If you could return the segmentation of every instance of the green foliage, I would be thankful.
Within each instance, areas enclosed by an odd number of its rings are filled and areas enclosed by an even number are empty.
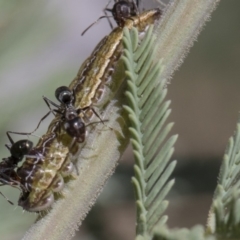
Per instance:
[[[148,239],[159,240],[194,240],[235,239],[240,239],[240,148],[240,121],[237,125],[237,129],[235,135],[230,138],[228,147],[224,156],[219,178],[219,183],[216,190],[212,207],[209,218],[207,232],[203,226],[198,225],[190,229],[177,229],[169,230],[165,224],[167,220],[167,216],[163,215],[168,205],[168,201],[164,200],[175,180],[168,180],[176,164],[176,161],[169,162],[174,150],[173,146],[178,136],[173,136],[166,140],[166,138],[173,125],[172,123],[166,124],[165,123],[170,113],[169,106],[171,101],[163,101],[168,91],[165,87],[165,81],[161,78],[162,64],[154,62],[154,37],[151,26],[144,38],[139,44],[138,33],[134,28],[130,33],[128,29],[124,29],[124,55],[123,59],[126,67],[127,83],[128,87],[126,95],[130,105],[124,107],[128,114],[131,124],[129,128],[135,159],[134,171],[135,175],[132,179],[135,191],[137,210],[137,240],[144,240]]]
[[[164,200],[174,183],[174,180],[168,181],[168,179],[176,165],[176,161],[169,162],[174,150],[173,146],[178,136],[173,136],[166,140],[166,138],[173,125],[172,123],[164,125],[171,111],[169,108],[170,101],[163,101],[168,91],[165,87],[165,81],[160,78],[162,68],[161,63],[154,64],[154,47],[153,49],[154,40],[152,33],[153,27],[150,27],[146,35],[139,46],[138,33],[135,28],[130,32],[124,28],[124,36],[123,40],[125,48],[123,59],[126,67],[127,83],[128,87],[126,94],[129,101],[129,106],[123,106],[128,113],[131,124],[129,128],[135,159],[134,171],[135,175],[132,180],[135,190],[137,209],[137,239],[149,239],[155,228],[163,225],[167,220],[167,216],[162,215],[168,206],[168,201]]]
[[[216,233],[220,236],[226,239],[240,239],[240,163],[240,122],[238,122],[236,131],[233,137],[229,138],[229,143],[224,155],[219,177],[218,185],[216,189],[212,208],[209,219],[208,226],[210,231]]]
[[[155,232],[153,240],[176,240],[180,239],[185,240],[214,240],[217,238],[213,236],[207,236],[209,237],[204,236],[205,234],[204,226],[198,225],[196,226],[195,226],[191,229],[190,230],[185,228],[179,229],[174,229],[170,231],[170,230],[165,227],[163,227],[159,229]]]

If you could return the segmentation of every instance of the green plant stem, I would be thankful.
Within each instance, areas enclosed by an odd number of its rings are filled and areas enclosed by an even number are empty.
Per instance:
[[[91,148],[89,149],[84,149],[81,154],[82,158],[78,166],[80,175],[76,177],[76,180],[70,181],[62,193],[64,198],[59,200],[54,203],[53,208],[48,214],[32,226],[23,239],[40,240],[44,239],[61,240],[71,239],[75,232],[81,224],[88,212],[95,202],[101,191],[106,181],[112,174],[117,164],[117,160],[119,159],[124,148],[120,149],[120,145],[126,145],[127,138],[123,139],[123,135],[117,138],[114,131],[105,126],[100,126],[100,129],[94,129],[94,132],[90,133],[87,141],[86,148]],[[120,128],[119,123],[116,123],[119,116],[116,112],[118,108],[111,107],[107,113],[112,117],[107,125],[118,130]],[[94,155],[96,151],[98,155]],[[97,149],[95,151],[91,149]]]
[[[202,29],[206,22],[210,20],[210,16],[212,12],[216,7],[220,0],[173,0],[171,4],[166,11],[163,16],[161,21],[156,30],[157,39],[157,45],[156,47],[157,51],[156,55],[158,59],[163,59],[163,64],[165,68],[162,73],[162,77],[169,80],[174,71],[181,65],[189,50],[192,46],[198,35]]]

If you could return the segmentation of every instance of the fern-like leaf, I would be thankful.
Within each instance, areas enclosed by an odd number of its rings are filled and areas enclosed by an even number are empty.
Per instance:
[[[240,120],[239,120],[236,131],[233,137],[229,138],[229,143],[224,155],[222,165],[220,171],[219,179],[214,198],[208,222],[208,230],[212,233],[216,233],[223,238],[227,238],[240,239]]]
[[[154,64],[154,38],[152,32],[154,27],[150,26],[143,40],[139,43],[137,30],[133,29],[130,33],[128,29],[124,29],[124,36],[123,41],[125,50],[123,59],[126,67],[127,83],[128,87],[126,94],[128,99],[129,105],[124,107],[128,114],[131,124],[129,128],[131,135],[131,141],[135,158],[135,162],[134,169],[135,175],[132,180],[135,191],[137,210],[137,239],[150,239],[155,228],[163,225],[167,220],[167,216],[163,215],[168,205],[168,201],[164,200],[174,183],[174,180],[168,181],[169,178],[176,164],[176,161],[169,162],[174,150],[173,146],[178,136],[173,136],[166,140],[166,138],[173,125],[172,123],[165,125],[167,119],[171,111],[169,109],[170,101],[164,101],[167,91],[164,79],[159,82],[162,68],[161,63]]]
[[[198,225],[196,226],[195,226],[191,229],[190,230],[185,228],[181,229],[173,229],[169,230],[168,228],[164,227],[159,228],[154,234],[153,240],[215,240],[219,239],[214,236],[205,236],[205,231],[203,226],[199,225]]]

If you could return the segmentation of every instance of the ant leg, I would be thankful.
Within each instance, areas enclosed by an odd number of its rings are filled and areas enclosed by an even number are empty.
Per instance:
[[[164,8],[169,4],[163,2],[160,0],[155,0],[158,4]]]
[[[6,134],[12,146],[14,143],[14,142],[9,133],[10,132],[6,132]],[[10,150],[10,146],[6,144],[5,146]]]
[[[20,191],[26,191],[25,185],[24,187],[21,183],[20,183],[16,181],[11,181],[17,185],[11,185],[10,183],[11,187],[18,189]]]
[[[54,111],[51,107],[50,105],[52,105],[57,108],[59,109],[61,107],[49,99],[47,97],[43,96],[43,99],[50,110],[55,116]]]
[[[13,202],[11,202],[1,191],[0,194],[12,205],[14,205]]]
[[[58,123],[58,127],[57,125],[58,130],[57,130],[59,134],[60,137],[61,131],[61,119]]]
[[[105,15],[106,16],[111,29],[113,29],[113,25],[109,18],[113,16],[109,16],[108,17],[107,12],[112,12],[112,10],[107,8],[106,7],[103,11]]]
[[[1,185],[0,186],[11,185],[9,180],[3,179],[6,177],[4,175],[6,174],[0,174],[3,175],[4,178],[1,177],[0,179]]]
[[[0,174],[4,177],[3,179],[1,176],[0,181],[1,182],[0,186],[4,186],[8,185],[19,190],[20,191],[25,190],[25,188],[19,181],[15,180],[14,180],[10,178],[7,181],[8,176],[5,174],[4,173]]]
[[[135,10],[137,14],[138,16],[139,14],[139,0],[136,0],[136,2],[133,0],[134,11]]]
[[[94,124],[103,123],[104,125],[104,122],[108,122],[110,120],[100,120],[102,121],[98,121],[92,122],[86,125],[86,127],[87,127]]]
[[[104,15],[106,16],[111,29],[113,29],[113,25],[109,18],[112,16],[108,16],[107,11],[112,12],[112,9],[109,9],[108,7],[110,3],[112,0],[109,0],[107,4],[103,10]]]
[[[11,137],[10,134],[10,133],[13,134],[26,135],[30,135],[34,133],[39,127],[40,125],[43,121],[45,119],[51,114],[49,113],[53,113],[54,117],[55,116],[55,112],[57,112],[57,110],[54,111],[51,107],[50,104],[58,108],[59,108],[59,105],[56,104],[46,97],[43,96],[43,99],[50,110],[49,112],[42,117],[37,126],[33,131],[28,133],[24,132],[21,132],[7,131],[6,135],[7,134],[9,141],[10,139],[11,144],[15,143],[14,142]],[[5,146],[8,148],[9,150],[9,146]]]
[[[78,115],[82,112],[84,116],[85,119],[83,120],[85,121],[86,118],[89,123],[90,121],[90,119],[86,116],[85,111],[86,110],[91,108],[89,107],[84,107],[86,108],[78,109],[77,108],[76,112]]]
[[[105,125],[104,122],[108,122],[110,120],[102,120],[100,121],[92,122],[86,125],[86,127],[90,126],[91,125],[101,123]],[[113,128],[108,126],[107,127],[111,130],[113,130]]]
[[[78,112],[80,110],[80,112],[78,114],[82,111],[84,115],[85,115],[84,111],[90,108],[94,114],[98,117],[103,124],[104,124],[104,122],[100,116],[95,110],[93,107],[87,107],[83,108],[76,111]]]
[[[76,158],[72,159],[72,155],[73,156],[70,152],[69,150],[68,155],[69,159],[70,158],[73,165],[76,171],[78,177],[79,175],[79,170],[77,165],[78,157],[74,157]],[[76,138],[74,137],[71,142],[69,148],[70,150],[73,146],[74,148],[74,144],[77,143]]]
[[[77,176],[79,176],[79,170],[77,164],[77,160],[76,160],[72,162],[74,167],[76,171]]]
[[[102,120],[102,119],[98,113],[96,112],[94,108],[91,108],[91,109],[95,115],[99,118],[103,125],[104,123],[105,120]]]
[[[103,10],[103,11],[105,15],[106,16],[107,16],[108,22],[110,26],[111,29],[113,29],[113,25],[109,18],[109,16],[107,15],[107,11],[112,13],[112,9],[109,9],[108,7],[111,1],[112,0],[109,0],[107,4]]]
[[[74,167],[76,171],[77,176],[79,176],[79,170],[77,164],[78,157],[77,159],[76,157],[76,159],[72,161]]]
[[[5,146],[10,152],[11,146],[12,145],[6,144],[5,144]]]
[[[12,141],[12,139],[9,134],[11,133],[11,134],[26,135],[32,135],[36,130],[37,132],[37,130],[43,121],[45,119],[49,116],[52,111],[50,111],[42,117],[37,126],[33,131],[28,133],[24,132],[17,132],[11,131],[7,131],[7,133],[6,133],[11,143],[12,144],[13,144]]]
[[[136,4],[134,1],[134,6],[135,4],[138,8],[139,6],[139,0],[136,0]]]
[[[6,185],[11,185],[11,183],[15,182],[19,183],[17,181],[13,180],[14,179],[10,177],[8,173],[7,175],[5,172],[1,172],[0,177],[1,175],[0,180],[0,182]],[[13,168],[4,168],[4,171],[14,170],[13,169]]]

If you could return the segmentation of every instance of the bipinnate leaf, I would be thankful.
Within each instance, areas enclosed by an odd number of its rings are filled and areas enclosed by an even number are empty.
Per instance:
[[[237,126],[235,134],[230,139],[223,158],[223,162],[221,166],[218,183],[215,193],[207,225],[208,232],[215,233],[224,239],[240,239],[240,163],[240,121],[239,119]]]
[[[205,236],[205,231],[204,227],[200,225],[197,225],[190,229],[185,228],[179,229],[173,229],[169,230],[167,227],[163,226],[155,231],[154,236],[152,239],[153,240],[215,240],[219,239],[214,236]]]
[[[138,40],[138,34],[135,28],[130,33],[128,29],[124,29],[124,36],[123,40],[124,46],[124,55],[123,59],[126,67],[127,82],[127,86],[126,96],[130,105],[124,107],[128,114],[131,125],[129,128],[135,159],[134,171],[135,175],[132,180],[135,191],[137,210],[137,239],[151,239],[154,229],[165,224],[168,217],[163,215],[169,203],[165,199],[174,183],[174,180],[169,181],[169,178],[173,171],[177,161],[169,162],[174,150],[173,146],[177,139],[176,135],[166,139],[173,126],[173,123],[166,124],[167,119],[171,111],[169,108],[170,101],[164,101],[167,92],[165,79],[161,79],[161,72],[163,68],[160,62],[154,64],[154,48],[155,38],[152,32],[154,27],[152,25],[142,41]]]

